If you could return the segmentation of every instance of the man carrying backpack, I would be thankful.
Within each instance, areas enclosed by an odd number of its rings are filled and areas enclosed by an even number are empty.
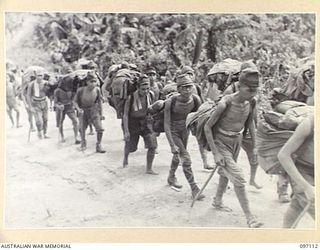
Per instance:
[[[237,163],[237,160],[241,145],[243,131],[248,127],[253,143],[253,152],[256,159],[257,151],[255,147],[255,129],[253,116],[255,107],[253,99],[257,93],[259,86],[259,72],[252,69],[245,69],[240,73],[239,80],[239,90],[233,94],[224,96],[217,105],[217,108],[206,123],[204,129],[207,140],[214,157],[216,164],[219,168],[218,172],[220,176],[217,191],[212,205],[217,209],[223,211],[230,212],[231,209],[223,205],[222,199],[223,195],[226,190],[229,180],[233,183],[235,192],[247,220],[248,227],[253,228],[261,227],[263,224],[252,214],[249,206],[249,202],[245,188],[246,181],[242,170]]]
[[[195,71],[189,66],[183,66],[181,69],[180,75],[185,75],[189,77],[191,77],[190,78],[194,84],[193,93],[194,94],[200,97],[201,103],[203,103],[202,91],[200,85],[196,83],[195,82]],[[213,167],[208,164],[207,157],[207,151],[199,141],[196,142],[198,142],[199,150],[202,160],[203,164],[203,168],[206,170],[213,170]]]
[[[314,116],[312,113],[309,117],[305,118],[303,122],[300,123],[293,134],[279,152],[278,157],[279,161],[290,177],[290,181],[293,193],[293,196],[289,207],[284,217],[283,226],[284,228],[288,228],[292,227],[296,220],[309,202],[310,206],[307,211],[315,220],[315,206],[314,201],[315,197],[314,182]],[[293,154],[297,156],[294,160],[292,156]]]
[[[96,153],[105,153],[106,151],[102,148],[101,143],[104,129],[103,128],[101,120],[105,119],[102,114],[102,106],[103,100],[101,92],[98,86],[98,80],[95,74],[89,72],[86,77],[86,82],[87,86],[82,87],[78,88],[76,93],[73,99],[73,104],[77,111],[78,111],[80,123],[81,143],[81,150],[85,150],[87,145],[85,137],[85,133],[86,129],[91,122],[94,126],[97,133]]]
[[[59,132],[61,136],[61,142],[65,142],[63,130],[63,123],[66,115],[69,117],[72,122],[73,126],[74,134],[75,144],[79,144],[81,142],[78,138],[78,124],[75,109],[72,102],[73,96],[73,95],[72,91],[65,91],[61,88],[57,88],[54,92],[54,105],[56,109],[57,128],[58,127],[59,128]]]
[[[40,139],[45,138],[49,138],[47,135],[48,113],[48,105],[46,97],[46,84],[49,84],[44,79],[44,73],[43,71],[39,69],[40,70],[36,70],[36,79],[28,84],[27,91],[26,100],[27,98],[28,107],[34,115],[38,132],[38,138]],[[43,131],[43,136],[42,134]]]
[[[173,96],[165,101],[164,116],[164,129],[173,155],[170,168],[168,180],[167,179],[169,185],[176,189],[181,189],[182,187],[177,181],[175,174],[181,159],[184,174],[191,188],[192,194],[192,198],[196,196],[200,190],[194,179],[194,177],[191,166],[191,159],[188,151],[187,150],[187,144],[189,135],[189,131],[186,127],[186,120],[188,113],[196,111],[199,107],[201,102],[199,96],[191,94],[194,87],[193,82],[187,75],[182,75],[177,78],[177,89],[179,94]],[[199,195],[198,200],[204,199],[205,195]]]
[[[155,101],[159,99],[160,95],[160,93],[163,87],[160,83],[156,81],[157,77],[157,74],[155,68],[151,67],[149,67],[148,69],[147,67],[146,74],[148,75],[150,82],[150,86],[151,90],[154,94],[155,98]]]
[[[13,128],[14,126],[14,120],[12,116],[12,111],[13,109],[16,113],[16,126],[17,128],[21,127],[19,120],[20,115],[18,97],[19,91],[19,87],[14,77],[11,73],[7,73],[6,76],[6,95],[7,113],[11,121],[12,125]]]
[[[140,136],[144,138],[145,147],[149,150],[147,151],[146,168],[146,174],[157,175],[158,173],[154,172],[152,168],[152,164],[155,156],[155,151],[157,147],[157,140],[155,135],[152,129],[152,122],[148,115],[148,109],[150,105],[154,102],[154,98],[153,94],[150,90],[150,81],[147,75],[142,75],[138,82],[138,88],[133,94],[129,95],[125,102],[124,111],[122,122],[125,143],[124,152],[123,166],[124,168],[128,166],[128,158],[129,154],[136,151],[139,141]]]
[[[247,133],[243,136],[242,143],[242,147],[246,153],[250,164],[250,179],[249,184],[253,186],[258,189],[260,189],[263,187],[256,183],[255,178],[258,166],[258,162],[257,159],[254,154],[253,151],[254,150],[252,140],[249,133]],[[232,82],[227,88],[222,95],[226,95],[234,93],[238,91],[240,83],[238,82]],[[240,71],[244,70],[247,68],[249,68],[257,70],[256,66],[251,62],[243,62],[240,68]],[[256,109],[254,109],[255,113],[253,115],[254,120],[256,126],[257,120],[257,114]]]

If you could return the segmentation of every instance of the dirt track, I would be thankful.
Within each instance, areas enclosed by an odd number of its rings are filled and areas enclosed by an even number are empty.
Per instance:
[[[86,227],[209,227],[246,228],[246,222],[232,187],[228,189],[225,195],[224,203],[234,210],[230,213],[220,212],[213,209],[211,204],[219,176],[214,176],[204,193],[207,198],[196,203],[193,209],[190,208],[191,200],[191,192],[180,166],[177,173],[178,181],[183,184],[182,192],[177,192],[169,188],[166,182],[171,158],[170,149],[164,135],[159,136],[159,152],[156,156],[154,163],[154,169],[161,174],[157,176],[146,175],[144,166],[146,154],[141,141],[137,152],[129,156],[129,168],[125,169],[121,168],[123,144],[121,127],[113,109],[105,104],[105,117],[104,126],[106,130],[103,139],[103,145],[108,152],[104,154],[95,154],[95,143],[96,137],[88,134],[88,149],[83,153],[78,150],[78,146],[73,144],[73,135],[71,122],[66,117],[65,128],[66,143],[59,144],[54,112],[49,113],[49,134],[51,138],[46,140],[38,140],[35,131],[31,135],[31,142],[27,143],[28,126],[24,108],[21,106],[23,127],[18,129],[10,128],[10,124],[7,118],[6,142],[5,227],[9,228]],[[281,228],[283,216],[288,204],[278,204],[276,190],[276,178],[267,175],[259,168],[256,181],[264,187],[259,191],[251,187],[247,188],[252,211],[265,223],[265,228]],[[197,181],[201,187],[210,173],[203,171],[202,163],[195,138],[191,136],[189,140],[189,149],[193,163],[193,170]],[[249,179],[249,166],[245,153],[241,151],[239,163],[244,169]],[[299,227],[313,228],[314,222],[306,215]],[[209,159],[213,162],[210,154]]]

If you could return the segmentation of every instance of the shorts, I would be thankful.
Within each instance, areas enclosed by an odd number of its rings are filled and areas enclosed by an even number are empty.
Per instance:
[[[59,123],[61,122],[62,124],[65,118],[65,114],[66,115],[69,117],[73,124],[74,126],[77,122],[77,119],[75,110],[73,106],[69,105],[65,105],[64,108],[64,110],[62,112],[58,109],[56,109],[56,126],[59,127]],[[62,114],[62,118],[61,116]]]
[[[178,147],[179,155],[184,165],[191,165],[192,163],[190,155],[187,150],[187,146],[189,135],[189,130],[187,130],[185,126],[185,122],[184,120],[182,121],[172,121],[171,128],[171,133],[174,144]]]
[[[225,165],[224,167],[220,167],[218,171],[219,174],[227,178],[236,186],[243,187],[246,182],[243,171],[236,162],[239,155],[241,144],[242,139],[242,135],[234,136],[227,136],[222,134],[218,132],[215,136],[215,143],[221,155],[224,157]]]
[[[129,126],[130,140],[124,144],[126,148],[130,153],[136,151],[138,146],[140,135],[144,140],[145,148],[150,149],[156,149],[157,147],[157,141],[156,134],[154,133],[147,127],[145,119],[135,119],[129,118]]]
[[[95,105],[94,107],[86,108],[82,108],[84,111],[82,119],[80,119],[80,129],[86,130],[89,124],[93,124],[97,133],[102,132],[104,131],[101,120],[101,117],[97,107]]]
[[[253,143],[250,135],[248,133],[247,135],[243,137],[242,142],[242,147],[246,153],[249,161],[250,165],[258,165],[255,161],[254,163],[253,147]]]

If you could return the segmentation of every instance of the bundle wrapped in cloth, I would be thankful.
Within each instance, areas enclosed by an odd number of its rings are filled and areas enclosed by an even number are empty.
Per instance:
[[[276,110],[281,110],[285,113],[283,113],[272,111],[265,112],[262,119],[258,122],[257,131],[257,143],[258,157],[260,166],[264,169],[266,173],[271,174],[280,174],[285,172],[280,163],[278,159],[278,154],[280,150],[287,141],[292,135],[297,126],[307,117],[314,112],[313,106],[310,106],[293,101],[285,101],[285,104],[280,103],[281,107]]]
[[[280,174],[285,172],[282,167],[277,157],[278,153],[283,146],[293,133],[293,131],[287,130],[280,130],[274,126],[268,123],[263,119],[258,122],[257,128],[256,141],[258,153],[258,159],[260,166],[264,169],[266,173],[271,174]]]

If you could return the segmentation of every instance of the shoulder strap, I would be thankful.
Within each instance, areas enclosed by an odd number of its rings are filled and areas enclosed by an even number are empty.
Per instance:
[[[201,98],[198,99],[196,95],[192,95],[194,103],[194,107],[192,111],[193,112],[197,111],[201,104],[201,101],[199,99]]]
[[[175,105],[176,104],[177,96],[172,96],[171,99],[171,105],[170,109],[171,107],[171,112],[172,112]]]
[[[236,87],[235,82],[232,82],[231,84],[232,86],[232,90],[234,94],[236,91]]]
[[[100,97],[100,92],[98,88],[96,88],[97,96],[95,102],[96,103],[97,103]]]
[[[149,94],[151,98],[151,103],[153,103],[157,100],[155,100],[155,95],[153,91],[149,91]]]

